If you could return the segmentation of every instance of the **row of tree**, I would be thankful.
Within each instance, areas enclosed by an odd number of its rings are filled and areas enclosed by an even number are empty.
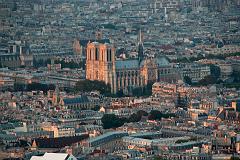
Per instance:
[[[46,67],[48,63],[49,65],[51,63],[51,59],[47,59],[45,60],[41,59],[39,60],[33,59],[33,65],[35,68],[42,67]]]
[[[139,97],[142,96],[148,96],[152,95],[152,87],[153,83],[151,83],[147,84],[147,85],[143,87],[129,88],[130,93],[129,94],[129,95]],[[116,97],[122,97],[129,96],[125,94],[124,94],[123,90],[119,90],[116,94]]]
[[[69,69],[81,68],[85,69],[85,63],[86,62],[82,61],[78,63],[77,63],[73,61],[66,62],[63,60],[55,60],[54,63],[57,64],[61,64],[61,67],[64,68],[71,68]],[[39,60],[33,59],[33,66],[37,68],[40,67],[44,67],[48,65],[46,64],[51,64],[51,59],[47,59],[45,60],[41,59]]]
[[[77,63],[73,61],[66,62],[63,60],[57,60],[56,59],[55,64],[59,63],[58,64],[60,63],[62,68],[71,68],[69,69],[81,68],[85,69],[85,63],[86,62],[82,61],[78,63]]]
[[[101,122],[102,120],[103,127],[104,129],[115,128],[121,127],[124,123],[137,122],[139,122],[142,118],[143,116],[148,117],[149,120],[161,120],[162,118],[166,118],[175,117],[175,114],[169,113],[163,113],[157,110],[153,110],[149,113],[146,112],[142,110],[141,110],[136,113],[134,113],[127,118],[123,117],[120,117],[113,114],[106,114],[102,117]]]
[[[33,82],[35,83],[27,84],[15,83],[14,86],[14,91],[43,91],[45,93],[49,90],[54,90],[55,88],[56,87],[52,84],[47,84],[37,83]]]
[[[87,92],[96,91],[96,90],[100,92],[102,94],[107,95],[111,94],[111,88],[109,84],[104,84],[106,83],[102,81],[98,81],[94,80],[95,81],[87,80],[83,80],[76,83],[75,91]]]
[[[172,61],[178,63],[189,63],[203,59],[219,59],[224,60],[228,57],[235,56],[240,56],[240,52],[235,52],[237,53],[223,54],[219,54],[217,55],[213,54],[209,54],[205,56],[201,55],[203,54],[198,54],[197,57],[193,57],[187,58],[186,57],[180,58],[176,60]]]

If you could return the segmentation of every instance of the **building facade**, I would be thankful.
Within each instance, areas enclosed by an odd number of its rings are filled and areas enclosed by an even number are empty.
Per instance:
[[[97,42],[91,42],[93,43],[88,43],[87,48],[86,71],[86,79],[90,80],[94,80],[103,81],[111,86],[112,93],[115,93],[121,90],[125,93],[129,94],[132,89],[145,86],[150,83],[153,83],[159,81],[176,81],[179,77],[173,68],[170,64],[166,57],[159,57],[148,59],[144,59],[142,54],[139,55],[142,56],[137,59],[119,60],[115,60],[115,49],[113,45],[107,44],[101,44]]]
[[[16,68],[22,66],[30,67],[33,66],[33,56],[30,50],[29,44],[25,42],[17,41],[13,41],[9,42],[9,45],[7,49],[4,49],[0,51],[0,64],[3,66],[12,68]]]
[[[211,75],[210,67],[206,65],[203,65],[195,63],[183,63],[185,64],[180,64],[175,66],[178,70],[181,75],[182,79],[184,79],[184,77],[188,77],[191,78],[192,82],[198,82],[203,79],[207,76]]]
[[[95,42],[91,43],[90,42],[87,46],[87,52],[86,71],[87,71],[86,75],[86,79],[92,80],[96,80],[103,81],[111,86],[111,91],[112,93],[116,93],[116,79],[115,60],[115,49],[112,45],[108,44],[102,44]]]

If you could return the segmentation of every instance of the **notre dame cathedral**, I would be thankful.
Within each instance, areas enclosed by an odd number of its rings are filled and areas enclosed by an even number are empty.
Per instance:
[[[177,74],[170,64],[166,57],[162,56],[158,56],[155,58],[145,58],[144,60],[143,53],[143,44],[139,42],[138,51],[138,59],[116,60],[115,57],[115,48],[113,45],[106,43],[104,44],[96,42],[87,43],[86,62],[86,79],[103,81],[107,84],[110,84],[112,93],[116,93],[121,90],[126,94],[130,93],[132,89],[139,87],[144,87],[149,83],[153,83],[159,81],[166,81],[170,82],[177,81],[178,77]]]

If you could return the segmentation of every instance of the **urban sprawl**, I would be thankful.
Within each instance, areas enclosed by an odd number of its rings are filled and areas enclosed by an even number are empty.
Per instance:
[[[240,0],[0,0],[0,159],[7,160],[157,160],[240,160]]]

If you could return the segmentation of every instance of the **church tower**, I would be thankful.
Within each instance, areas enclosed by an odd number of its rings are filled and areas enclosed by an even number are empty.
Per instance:
[[[93,43],[88,43],[87,48],[86,70],[86,79],[90,80],[94,80],[103,81],[107,84],[110,84],[112,93],[116,93],[116,81],[115,62],[115,47],[114,49],[113,45],[107,44],[102,44],[95,42],[91,42]]]
[[[144,58],[144,52],[143,41],[143,37],[141,29],[140,28],[139,35],[138,50],[138,54],[139,64]]]
[[[26,42],[22,43],[24,44],[20,44],[19,49],[20,49],[19,52],[20,57],[21,65],[24,66],[30,67],[33,66],[33,56],[31,52],[30,51],[30,45]]]
[[[58,105],[60,101],[60,93],[59,86],[57,83],[55,90],[53,94],[52,101],[52,102],[54,105]]]
[[[73,45],[73,49],[75,54],[80,55],[78,56],[82,57],[82,46],[80,44],[79,40],[75,39]]]

